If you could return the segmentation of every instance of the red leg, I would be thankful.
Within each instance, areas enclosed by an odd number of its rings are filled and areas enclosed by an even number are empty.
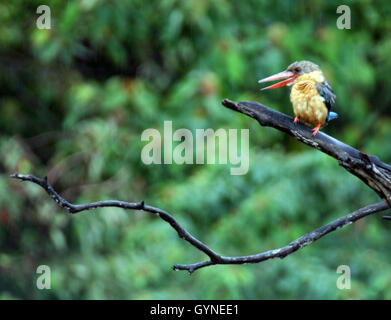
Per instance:
[[[300,117],[296,116],[294,120],[294,123],[296,123],[300,121]]]
[[[316,136],[316,135],[318,132],[321,126],[320,122],[316,127],[312,129],[313,133],[312,135],[315,136]]]

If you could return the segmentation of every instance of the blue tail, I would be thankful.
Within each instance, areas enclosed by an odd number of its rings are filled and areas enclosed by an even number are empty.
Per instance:
[[[336,118],[338,118],[338,114],[335,112],[331,112],[331,110],[328,114],[326,121],[328,122]]]

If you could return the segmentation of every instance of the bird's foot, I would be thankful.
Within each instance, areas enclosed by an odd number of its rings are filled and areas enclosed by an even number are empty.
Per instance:
[[[312,132],[313,137],[314,135],[315,137],[318,132],[321,126],[321,124],[319,124],[314,128],[312,129],[313,133]]]
[[[299,122],[300,121],[300,117],[295,117],[294,122],[295,123]]]

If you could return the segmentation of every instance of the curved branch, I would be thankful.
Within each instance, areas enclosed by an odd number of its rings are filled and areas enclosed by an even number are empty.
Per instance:
[[[133,210],[141,210],[155,214],[168,223],[175,229],[179,236],[207,255],[210,260],[192,264],[177,264],[173,266],[173,270],[186,270],[191,273],[198,269],[208,266],[219,264],[236,264],[257,263],[275,258],[283,258],[319,239],[329,233],[372,214],[389,209],[391,205],[391,166],[380,161],[377,157],[368,155],[321,132],[313,138],[311,129],[302,124],[293,122],[293,118],[254,102],[234,102],[226,99],[221,103],[226,107],[254,118],[263,126],[273,127],[290,135],[303,143],[319,150],[337,159],[340,165],[363,181],[380,195],[384,201],[364,207],[325,225],[303,236],[283,247],[248,256],[228,257],[221,256],[193,236],[187,231],[168,213],[161,209],[147,205],[143,202],[127,202],[114,200],[102,201],[78,205],[74,205],[60,196],[49,183],[46,177],[42,179],[29,175],[14,174],[10,177],[21,180],[32,182],[40,186],[62,207],[74,214],[83,211],[103,207],[118,207]],[[384,216],[384,220],[391,220],[391,216]]]
[[[236,264],[257,263],[276,258],[284,258],[298,250],[301,249],[317,240],[329,233],[352,223],[369,215],[389,209],[386,201],[381,201],[381,202],[364,207],[353,212],[343,217],[333,221],[297,239],[285,246],[280,248],[267,251],[253,255],[234,257],[226,257],[220,256],[214,261],[207,261],[199,263],[186,265],[174,265],[174,270],[188,270],[190,273],[200,268],[211,265],[218,264]]]
[[[377,193],[381,198],[386,200],[391,208],[391,166],[380,161],[377,157],[366,154],[320,131],[314,138],[310,128],[300,123],[294,123],[292,118],[284,114],[269,108],[259,103],[247,101],[241,102],[235,102],[225,99],[221,102],[225,107],[244,114],[257,120],[263,126],[267,126],[275,128],[292,136],[299,141],[311,147],[319,150],[338,160],[339,164],[351,173],[359,178]]]
[[[389,209],[387,203],[384,201],[364,207],[344,217],[338,219],[303,236],[284,247],[277,249],[267,251],[253,255],[233,257],[225,257],[218,254],[193,236],[180,225],[173,216],[161,209],[147,205],[143,201],[139,202],[129,202],[113,200],[101,201],[78,205],[72,204],[60,196],[49,183],[46,176],[43,180],[32,175],[12,174],[11,177],[22,181],[29,181],[42,187],[55,202],[61,207],[66,209],[73,214],[83,211],[104,207],[117,207],[130,210],[140,210],[156,214],[163,220],[170,224],[172,228],[176,230],[180,238],[184,239],[197,249],[205,253],[210,259],[210,260],[193,264],[177,264],[173,266],[173,270],[187,270],[190,274],[196,270],[208,266],[222,264],[238,264],[257,263],[278,257],[283,258],[292,253],[310,244],[329,233],[339,228],[343,227],[371,214]]]
[[[99,201],[80,205],[75,205],[62,198],[53,188],[48,181],[47,176],[41,179],[32,175],[12,174],[9,177],[23,181],[29,181],[41,186],[56,203],[61,207],[67,209],[70,213],[74,214],[82,211],[105,207],[117,207],[132,210],[140,210],[156,214],[158,216],[163,220],[170,224],[172,228],[176,230],[179,236],[187,241],[192,245],[207,255],[213,260],[217,254],[200,241],[194,237],[179,224],[170,214],[163,210],[152,206],[146,205],[144,201],[138,202],[129,202],[114,200]]]

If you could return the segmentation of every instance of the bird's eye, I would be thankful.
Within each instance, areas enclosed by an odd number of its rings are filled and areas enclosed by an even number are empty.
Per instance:
[[[298,68],[295,68],[295,72],[299,73],[299,71],[300,73],[302,69],[300,67],[296,67]]]

